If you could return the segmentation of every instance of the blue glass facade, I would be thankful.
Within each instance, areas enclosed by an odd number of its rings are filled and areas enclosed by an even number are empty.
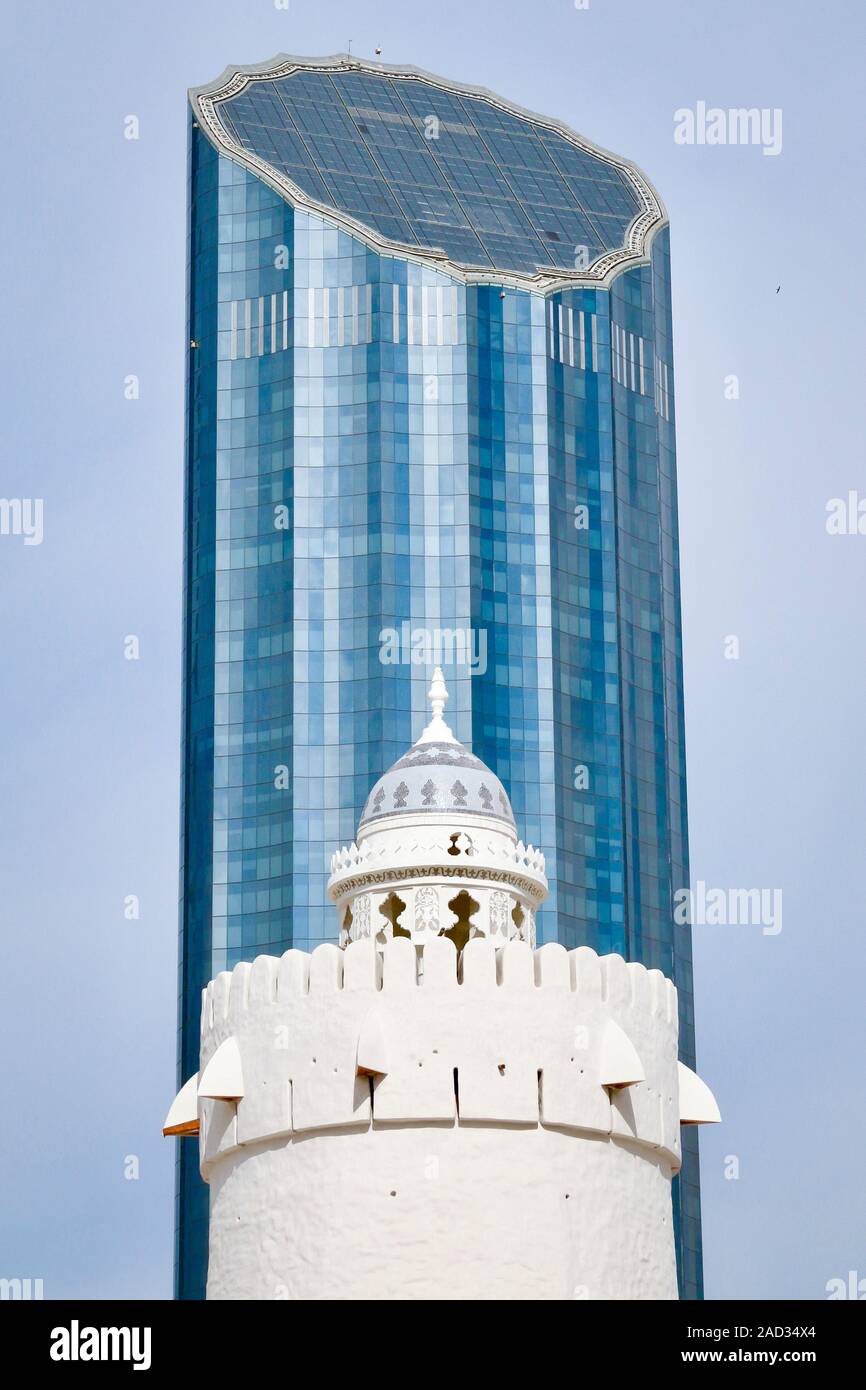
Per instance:
[[[522,836],[546,851],[551,894],[538,919],[539,940],[620,952],[673,975],[680,991],[683,1059],[694,1061],[689,928],[673,924],[672,893],[688,880],[668,244],[664,228],[653,240],[650,263],[623,270],[606,288],[577,286],[545,293],[506,284],[469,283],[421,259],[382,252],[318,214],[294,206],[262,178],[221,153],[194,122],[190,134],[190,231],[179,1075],[197,1070],[201,987],[240,960],[338,937],[325,889],[331,852],[352,838],[372,783],[409,747],[423,720],[433,647],[445,666],[454,733],[503,779]],[[309,157],[316,123],[328,125],[308,91],[289,122],[285,97],[262,81],[254,109],[233,98],[239,141],[282,129],[263,150],[271,160]],[[178,1296],[204,1297],[208,1204],[195,1144],[180,1143],[178,1163]],[[686,1129],[687,1157],[676,1194],[683,1293],[700,1297],[700,1235],[696,1152]],[[576,199],[600,249],[621,243],[625,226],[607,177],[584,160]],[[409,145],[431,99],[416,83],[379,100],[383,130],[394,136],[390,183]],[[379,216],[406,218],[423,244],[417,202],[425,176],[416,169]],[[327,167],[348,130],[317,131],[316,162],[329,202],[349,194]],[[377,93],[352,73],[348,105],[370,134]],[[482,215],[440,206],[440,232],[467,237]],[[466,107],[460,120],[490,147],[493,119]],[[374,199],[373,173],[343,172],[359,183],[353,197]],[[445,162],[438,140],[438,174],[459,192],[459,172]],[[511,265],[527,251],[524,234],[507,233]],[[480,226],[491,264],[504,244]],[[457,119],[437,91],[443,121]],[[381,171],[385,134],[372,151]]]

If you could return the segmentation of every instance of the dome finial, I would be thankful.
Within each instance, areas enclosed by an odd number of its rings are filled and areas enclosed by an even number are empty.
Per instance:
[[[442,742],[457,743],[452,731],[443,719],[444,708],[449,696],[441,667],[437,666],[434,670],[427,696],[431,706],[431,718],[420,737],[417,743]]]
[[[445,705],[449,697],[441,667],[437,666],[434,670],[427,697],[430,702],[433,719],[438,719],[442,717]]]

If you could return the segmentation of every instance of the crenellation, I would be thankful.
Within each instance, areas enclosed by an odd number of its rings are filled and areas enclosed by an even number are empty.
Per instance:
[[[387,995],[413,990],[418,983],[418,973],[416,948],[407,937],[397,937],[386,942],[383,953],[383,968],[382,985],[383,993]]]
[[[263,954],[219,974],[202,992],[202,1034],[234,1021],[252,1007],[314,993],[336,993],[348,988],[383,988],[389,975],[419,984],[435,970],[439,984],[452,979],[471,988],[566,989],[587,1001],[598,1001],[616,1010],[635,1009],[643,1014],[671,1021],[676,1017],[676,989],[662,973],[613,954],[601,956],[585,945],[569,951],[558,943],[548,943],[533,950],[526,942],[515,938],[500,944],[484,936],[471,939],[461,953],[447,937],[431,937],[422,946],[415,946],[407,935],[397,935],[378,945],[370,938],[353,941],[344,950],[326,941],[309,953],[293,948],[278,958]]]
[[[215,1028],[219,1028],[228,1019],[229,1011],[229,999],[232,983],[232,971],[223,971],[218,974],[213,982],[213,1012]]]
[[[343,973],[343,989],[347,991],[356,990],[372,990],[377,991],[380,987],[380,969],[381,957],[375,948],[375,943],[369,938],[349,942],[344,952]]]
[[[231,973],[228,1004],[228,1022],[231,1027],[236,1027],[248,1007],[250,978],[252,970],[252,964],[248,962],[241,962],[236,965]]]
[[[337,946],[330,943],[322,943],[311,952],[309,978],[309,995],[322,994],[331,994],[343,988],[343,966],[344,954]]]
[[[433,937],[425,945],[419,956],[419,972],[418,983],[428,990],[437,990],[441,996],[442,992],[453,993],[458,989],[458,954],[456,946],[448,937]]]
[[[203,1172],[228,1151],[278,1137],[343,1127],[453,1120],[458,1123],[543,1124],[572,1133],[607,1135],[663,1152],[673,1168],[679,1164],[675,1001],[663,976],[615,956],[601,957],[585,946],[569,952],[554,942],[534,950],[518,939],[499,946],[483,936],[469,941],[461,953],[447,937],[433,937],[422,947],[400,935],[379,946],[370,938],[353,942],[343,951],[327,942],[308,954],[293,948],[278,959],[262,955],[218,977],[203,995],[202,1065],[229,1035],[238,1039],[245,1092],[237,1103],[201,1099]],[[607,1020],[621,1028],[641,1059],[647,1079],[619,1088],[602,1085],[600,1060]],[[374,1076],[373,1088],[358,1070],[359,1039],[372,1010],[388,1063],[387,1074]]]
[[[657,969],[649,969],[647,974],[650,990],[650,1011],[654,1017],[670,1021],[669,1000],[667,989],[667,982],[662,972]]]
[[[566,990],[571,991],[573,987],[568,952],[562,944],[550,942],[535,950],[533,954],[534,980],[537,987],[542,988]]]
[[[602,982],[602,999],[613,1009],[627,1008],[632,1003],[632,987],[627,964],[623,958],[616,953],[599,957]]]
[[[458,980],[464,991],[476,993],[489,993],[495,990],[497,983],[496,950],[494,943],[486,938],[475,938],[468,942],[458,958]]]
[[[678,1010],[677,993],[676,988],[672,980],[668,978],[666,981],[667,1003],[666,1017],[669,1021],[678,1019]]]
[[[603,984],[600,960],[596,952],[588,946],[580,946],[568,952],[571,973],[572,989],[585,999],[602,1001]]]
[[[627,962],[626,965],[629,987],[630,1002],[633,1008],[643,1009],[649,1016],[651,1013],[650,986],[646,967],[637,962]]]
[[[279,971],[279,958],[259,954],[254,960],[248,978],[248,1007],[275,1002],[277,995],[277,983]]]
[[[300,996],[305,996],[309,990],[310,954],[292,947],[280,957],[277,984],[277,999],[281,1002],[292,1002]]]
[[[534,954],[527,942],[512,940],[496,951],[497,984],[504,988],[518,991],[535,988]]]

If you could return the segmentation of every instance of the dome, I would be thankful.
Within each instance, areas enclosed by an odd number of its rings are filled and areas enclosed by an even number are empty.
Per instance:
[[[359,823],[359,832],[386,818],[432,814],[480,816],[496,821],[514,831],[515,823],[511,805],[502,783],[484,763],[458,741],[441,716],[448,696],[441,670],[436,668],[429,693],[433,717],[417,741],[373,786]]]

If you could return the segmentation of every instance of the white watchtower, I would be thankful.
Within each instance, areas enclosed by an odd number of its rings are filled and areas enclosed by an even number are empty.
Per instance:
[[[415,745],[374,785],[354,843],[334,855],[328,893],[338,912],[341,944],[261,958],[218,976],[203,992],[201,1070],[180,1091],[165,1122],[165,1133],[199,1136],[202,1175],[211,1187],[208,1298],[317,1300],[654,1299],[677,1297],[670,1180],[681,1164],[679,1124],[719,1120],[709,1089],[677,1059],[677,992],[660,971],[552,943],[535,950],[534,913],[547,894],[543,855],[519,841],[507,795],[495,775],[456,740],[442,717],[447,693],[438,669],[431,685],[432,718]]]

